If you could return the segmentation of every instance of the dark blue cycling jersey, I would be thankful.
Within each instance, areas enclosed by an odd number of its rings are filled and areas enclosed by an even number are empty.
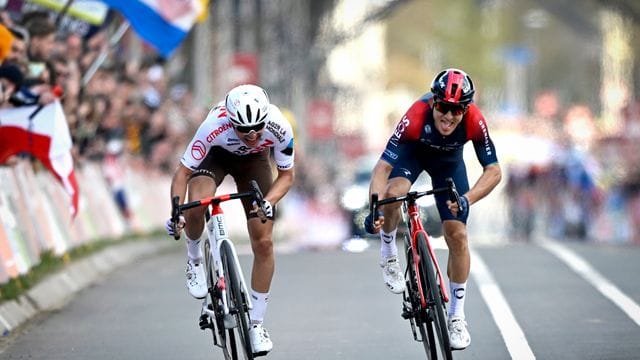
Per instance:
[[[449,136],[444,136],[438,132],[434,123],[432,107],[432,94],[428,93],[412,105],[399,122],[384,151],[380,158],[393,165],[393,170],[388,178],[405,177],[413,184],[422,171],[427,171],[432,180],[432,184],[434,188],[447,186],[445,180],[448,176],[453,179],[460,194],[466,193],[469,189],[466,169],[463,158],[463,147],[466,142],[472,141],[479,163],[484,167],[498,162],[495,147],[489,135],[488,128],[481,112],[475,104],[470,104],[462,120],[454,131]],[[457,219],[466,223],[466,218],[462,219],[455,218],[446,206],[447,194],[440,194],[435,196],[441,220]]]

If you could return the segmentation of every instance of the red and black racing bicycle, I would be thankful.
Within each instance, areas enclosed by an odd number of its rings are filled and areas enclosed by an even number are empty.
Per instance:
[[[452,179],[447,178],[447,187],[418,192],[413,191],[401,196],[378,200],[378,193],[372,194],[371,205],[371,213],[376,214],[377,207],[394,202],[403,202],[403,219],[407,224],[409,231],[404,237],[406,261],[405,279],[406,283],[406,289],[403,294],[403,304],[402,317],[410,321],[413,336],[416,341],[422,342],[428,359],[452,359],[447,325],[446,304],[449,299],[442,273],[430,242],[429,236],[423,227],[418,206],[416,200],[424,196],[447,192],[451,201],[459,203],[459,196]]]

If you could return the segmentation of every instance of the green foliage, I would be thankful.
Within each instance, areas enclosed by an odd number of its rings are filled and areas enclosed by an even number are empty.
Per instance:
[[[118,239],[101,239],[75,248],[62,256],[57,256],[49,251],[41,253],[41,259],[40,263],[32,268],[28,273],[15,278],[4,284],[0,285],[0,303],[7,300],[16,299],[49,275],[61,270],[66,265],[76,260],[92,255],[109,246],[122,243],[128,241],[133,241],[144,238],[153,237],[160,234],[165,234],[161,230],[149,234],[134,236],[130,236]]]

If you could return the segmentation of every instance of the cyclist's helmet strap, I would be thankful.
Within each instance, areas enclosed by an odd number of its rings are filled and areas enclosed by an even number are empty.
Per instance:
[[[464,71],[454,68],[450,68],[442,71],[434,77],[431,86],[431,91],[437,100],[443,101],[449,103],[456,104],[467,105],[473,101],[473,97],[475,92],[475,88],[472,80]]]

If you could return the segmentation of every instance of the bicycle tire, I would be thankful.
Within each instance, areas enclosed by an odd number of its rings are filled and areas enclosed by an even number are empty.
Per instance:
[[[210,301],[211,310],[216,313],[216,317],[211,320],[213,326],[211,329],[214,339],[214,345],[216,342],[216,332],[219,340],[218,345],[223,349],[223,353],[226,359],[238,360],[238,357],[236,343],[233,329],[225,329],[222,311],[218,308],[214,308],[221,302],[220,295],[216,290],[216,280],[212,257],[210,249],[209,241],[205,241],[204,247],[208,294]]]
[[[441,354],[444,359],[451,360],[452,356],[446,319],[445,314],[445,307],[429,251],[427,245],[426,236],[422,233],[416,234],[416,241],[420,258],[420,270],[422,273],[422,289],[427,299],[427,305],[432,312],[433,325],[435,328],[435,332],[438,338],[439,348]]]
[[[435,340],[433,328],[430,323],[426,309],[422,309],[420,291],[417,278],[411,245],[409,238],[405,234],[405,253],[407,261],[406,285],[407,293],[406,300],[409,300],[412,307],[412,318],[410,319],[413,323],[412,325],[418,328],[421,336],[421,341],[428,360],[437,360],[437,354],[436,347],[431,346]],[[415,336],[414,330],[414,338],[418,340]]]
[[[223,241],[220,247],[221,258],[227,280],[227,297],[230,311],[236,319],[237,327],[237,331],[245,356],[246,360],[253,360],[254,357],[249,336],[249,316],[246,301],[242,294],[240,276],[237,272],[237,267],[231,246],[227,241]]]

